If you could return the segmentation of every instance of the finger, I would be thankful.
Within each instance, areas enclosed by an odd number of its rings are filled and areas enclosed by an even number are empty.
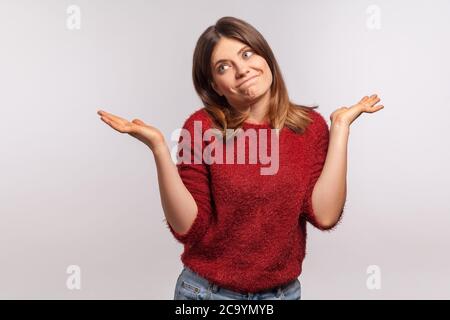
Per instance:
[[[374,112],[378,111],[384,108],[384,106],[382,105],[378,105],[374,107],[375,111]]]
[[[375,96],[376,97],[372,96],[368,99],[366,101],[362,101],[360,104],[366,109],[368,109],[370,108],[381,100],[380,98]]]
[[[97,114],[101,116],[105,116],[110,115],[109,113],[103,110],[99,110],[98,109]]]
[[[111,126],[118,126],[119,124],[119,122],[118,122],[114,119],[107,115],[103,113],[101,117],[101,121],[102,119],[103,121]]]
[[[108,117],[116,121],[121,122],[126,122],[128,121],[120,117],[115,115],[102,110],[100,110],[99,113],[101,116]]]
[[[130,130],[128,130],[128,126],[118,123],[113,120],[109,119],[108,117],[102,116],[101,119],[111,127],[117,131],[121,133],[126,133]]]
[[[376,106],[367,110],[366,112],[371,113],[377,112],[378,111],[384,108],[384,106],[383,105],[380,105]]]
[[[108,118],[109,117],[103,116],[101,116],[101,120],[107,124],[115,129],[115,127],[118,125],[116,124],[115,124],[113,120]]]
[[[370,103],[371,105],[375,105],[377,103],[381,100],[380,98],[375,96],[376,97],[374,97],[370,99]]]
[[[140,125],[145,125],[145,123],[139,119],[135,119],[131,121],[134,123]]]
[[[105,116],[101,116],[100,119],[107,124],[111,126],[112,125],[112,121],[106,117]]]

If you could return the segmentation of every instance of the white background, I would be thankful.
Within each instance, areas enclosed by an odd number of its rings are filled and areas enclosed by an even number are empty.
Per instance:
[[[200,34],[221,17],[229,15],[246,20],[264,35],[279,62],[292,101],[302,104],[320,104],[318,111],[329,121],[330,114],[339,107],[352,105],[365,95],[378,93],[385,108],[374,114],[363,114],[352,124],[349,143],[347,201],[342,223],[331,233],[318,231],[309,225],[307,253],[301,275],[302,299],[450,299],[449,217],[449,136],[448,129],[450,85],[450,1],[255,1],[129,1],[0,1],[0,8],[0,299],[172,299],[176,280],[181,270],[182,246],[172,236],[164,223],[153,156],[145,145],[128,135],[116,132],[100,120],[95,111],[102,109],[131,120],[136,117],[160,129],[173,146],[170,136],[201,103],[194,90],[191,75],[193,49]],[[81,290],[69,290],[66,286],[68,265],[78,265],[81,269]],[[71,30],[66,27],[67,9],[72,3],[81,9],[81,30]],[[378,265],[381,271],[381,290],[369,290],[366,284],[369,265]],[[373,29],[374,14],[381,28]]]

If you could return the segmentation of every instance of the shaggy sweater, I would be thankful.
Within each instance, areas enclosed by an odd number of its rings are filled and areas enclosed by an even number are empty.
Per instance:
[[[178,142],[177,167],[182,180],[196,202],[198,209],[197,215],[189,230],[183,234],[178,234],[164,218],[166,225],[177,240],[185,246],[181,258],[183,263],[201,276],[221,287],[242,293],[251,293],[271,289],[288,283],[296,279],[301,274],[306,244],[306,221],[321,230],[332,230],[336,225],[326,228],[319,224],[315,217],[312,205],[312,193],[314,186],[320,175],[326,158],[329,140],[329,131],[327,123],[321,114],[312,109],[308,111],[312,121],[303,133],[296,133],[287,127],[280,129],[278,136],[278,169],[275,174],[262,174],[260,169],[271,165],[261,161],[257,152],[255,161],[249,161],[250,143],[245,143],[244,148],[245,161],[239,163],[237,136],[234,137],[234,161],[225,160],[228,144],[214,138],[202,139],[206,129],[213,128],[211,118],[204,107],[190,115],[183,125],[184,131],[190,133],[191,140],[183,141],[191,145],[189,157],[192,161],[181,161],[181,143],[184,139],[181,134]],[[258,137],[264,133],[267,141],[264,153],[270,156],[273,143],[270,133],[274,131],[268,122],[260,124],[244,122],[242,126],[243,132],[254,131]],[[204,151],[211,143],[215,143],[216,151],[209,153],[215,157],[222,147],[224,161],[205,161]],[[259,144],[257,150],[261,149]]]

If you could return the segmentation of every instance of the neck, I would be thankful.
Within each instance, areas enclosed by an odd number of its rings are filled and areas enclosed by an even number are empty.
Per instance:
[[[242,110],[245,112],[249,112],[249,115],[246,121],[254,123],[262,123],[268,121],[268,116],[270,97],[270,89],[261,96],[254,101],[249,104],[242,106]]]

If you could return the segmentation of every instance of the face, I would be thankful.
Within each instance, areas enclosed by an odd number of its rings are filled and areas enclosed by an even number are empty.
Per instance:
[[[254,52],[252,48],[237,40],[230,38],[222,37],[215,47],[212,53],[211,64],[213,80],[212,86],[218,94],[225,97],[230,104],[236,107],[244,107],[253,102],[270,91],[270,87],[272,83],[272,74],[269,66],[264,58]]]

